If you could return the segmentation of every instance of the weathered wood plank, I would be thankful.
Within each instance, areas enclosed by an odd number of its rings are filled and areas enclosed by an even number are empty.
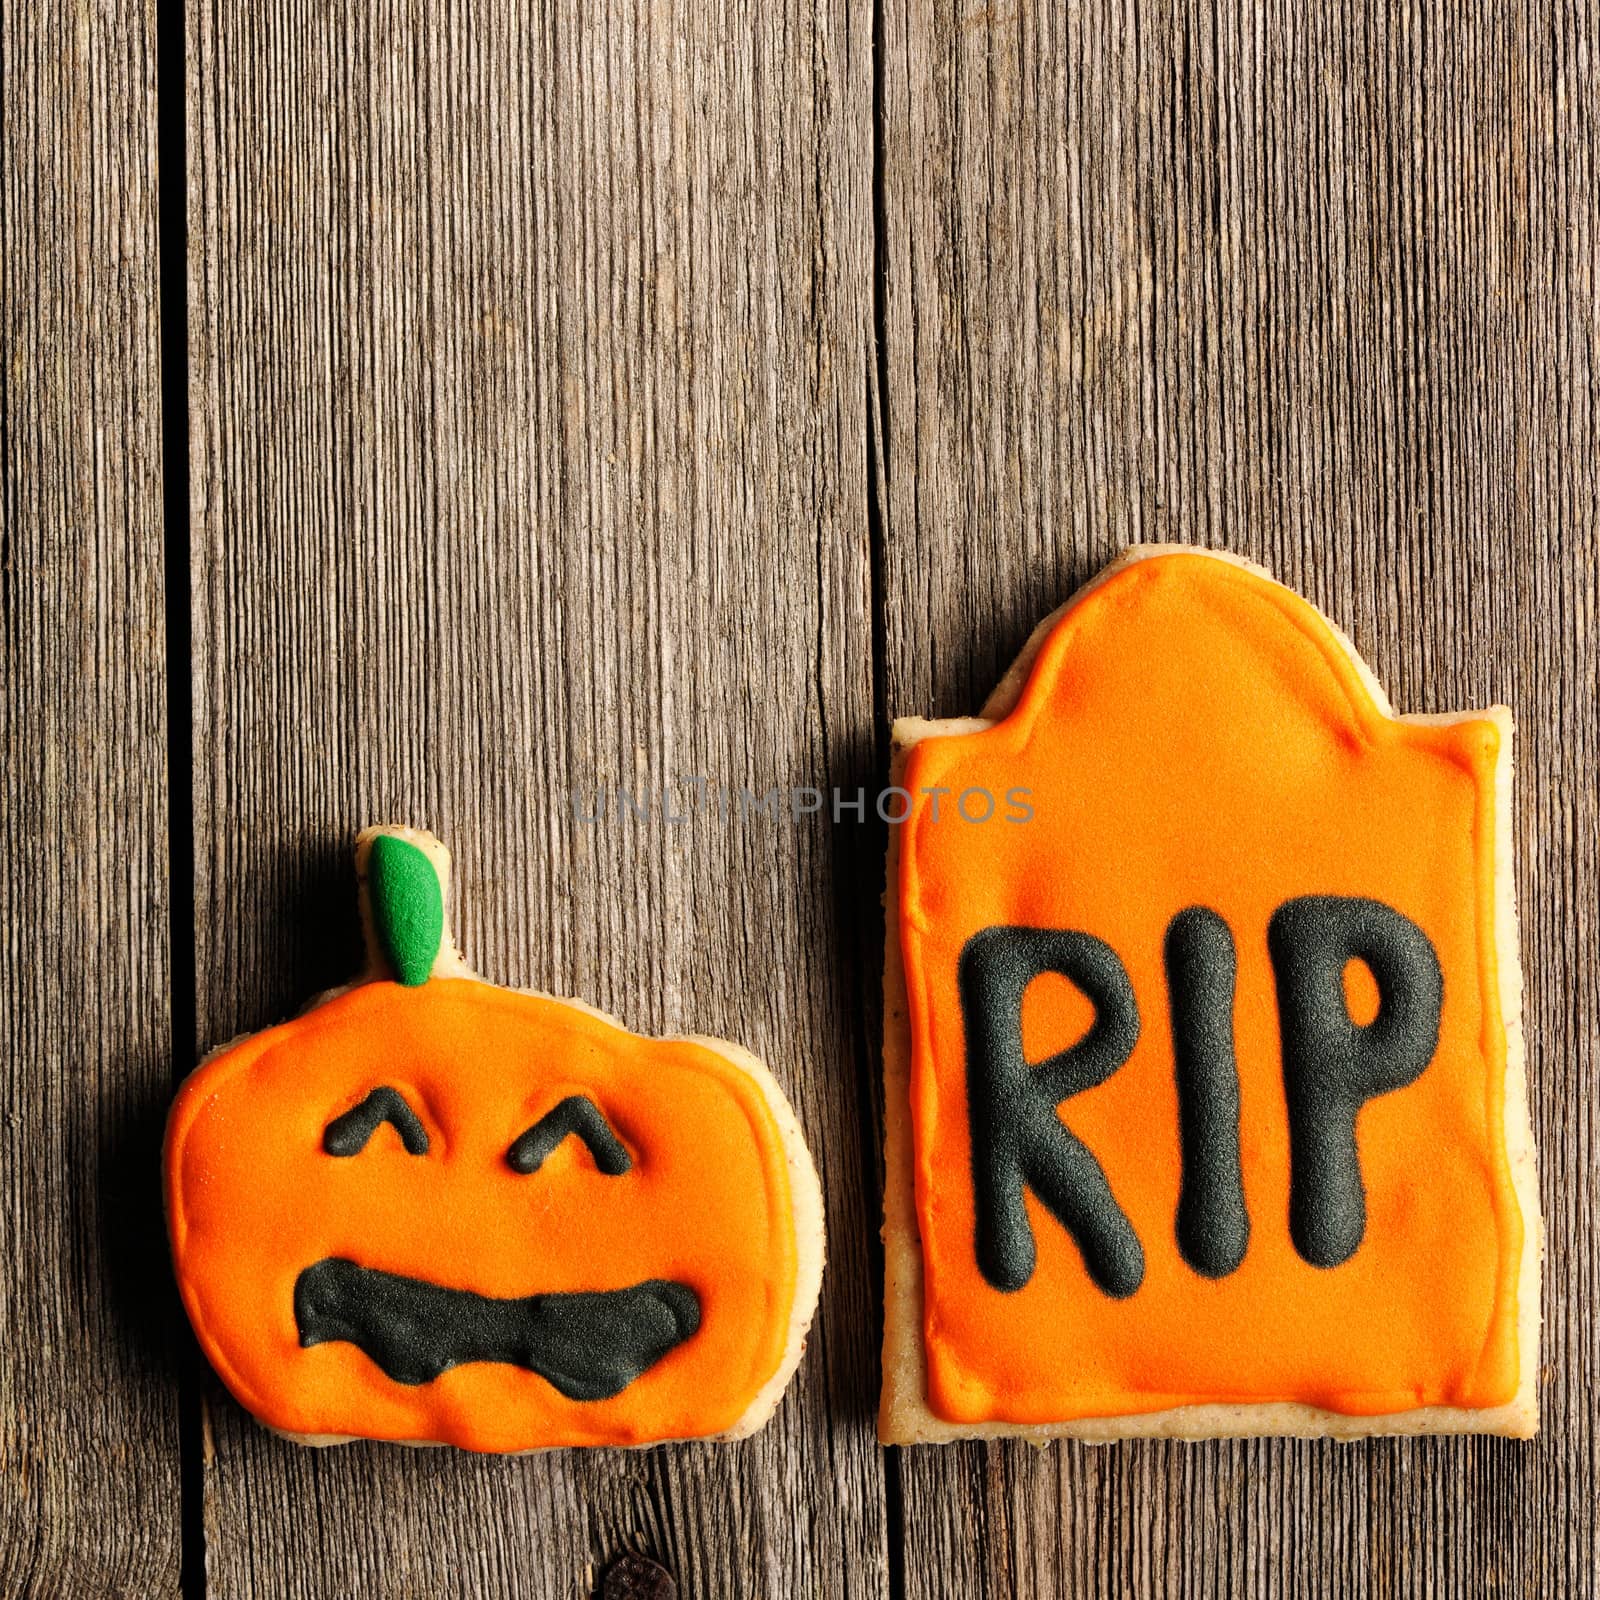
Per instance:
[[[872,756],[865,447],[870,310],[870,34],[845,0],[794,0],[769,8],[481,1],[281,11],[189,5],[199,1012],[203,1043],[267,1023],[346,971],[357,955],[347,848],[358,823],[392,817],[428,824],[455,846],[465,951],[494,978],[584,996],[640,1028],[726,1033],[764,1054],[792,1097],[819,1161],[834,1235],[820,1318],[794,1389],[767,1433],[746,1444],[498,1461],[372,1445],[314,1454],[272,1439],[213,1390],[205,1523],[214,1595],[576,1595],[602,1560],[631,1543],[662,1559],[695,1596],[886,1592],[883,1462],[872,1440],[877,1285],[868,1261],[874,1156],[858,1112],[867,1046],[856,1020],[863,975],[836,954],[873,860],[814,822],[575,820],[567,796],[605,785],[689,797],[681,778],[755,789],[866,778]]]
[[[1258,9],[1130,3],[939,8],[919,0],[885,0],[883,76],[888,404],[884,670],[890,712],[949,715],[975,711],[1037,620],[1129,540],[1183,539],[1225,546],[1261,560],[1343,623],[1403,708],[1431,711],[1504,699],[1519,717],[1519,865],[1532,1089],[1548,1228],[1544,1432],[1535,1446],[1486,1441],[920,1450],[901,1458],[906,1594],[1466,1595],[1592,1592],[1596,1584],[1597,1214],[1596,765],[1600,511],[1595,180],[1600,159],[1594,14],[1585,7],[1264,6]]]
[[[179,1560],[178,1432],[172,1312],[157,1180],[161,1122],[171,1083],[154,6],[116,0],[90,10],[10,5],[0,10],[0,636],[0,743],[5,769],[0,832],[0,1594],[162,1596],[177,1592]]]

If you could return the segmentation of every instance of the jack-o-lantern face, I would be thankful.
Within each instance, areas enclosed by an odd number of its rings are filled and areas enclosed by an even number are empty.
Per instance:
[[[759,1062],[712,1040],[641,1038],[576,1003],[502,989],[462,975],[432,907],[444,853],[424,836],[380,835],[367,869],[371,928],[391,970],[424,982],[368,981],[212,1058],[188,1080],[171,1115],[166,1156],[169,1221],[183,1298],[206,1353],[240,1401],[267,1424],[294,1435],[430,1439],[491,1451],[646,1441],[749,1431],[770,1412],[797,1357],[820,1271],[820,1208],[814,1174],[788,1107]]]

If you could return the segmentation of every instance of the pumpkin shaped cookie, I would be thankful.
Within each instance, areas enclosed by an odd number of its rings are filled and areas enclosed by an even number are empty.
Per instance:
[[[733,1044],[707,1038],[643,1038],[582,1003],[498,987],[473,975],[452,946],[445,919],[449,853],[427,833],[387,827],[362,833],[356,853],[369,966],[357,983],[318,1000],[303,1016],[217,1050],[185,1081],[169,1117],[164,1158],[168,1223],[180,1292],[203,1350],[236,1399],[269,1427],[311,1444],[367,1437],[506,1451],[746,1435],[768,1419],[795,1368],[818,1296],[824,1242],[819,1184],[792,1110],[763,1064]]]

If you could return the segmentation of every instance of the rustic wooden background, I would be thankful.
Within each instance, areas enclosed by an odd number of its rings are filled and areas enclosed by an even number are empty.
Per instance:
[[[0,824],[0,1596],[576,1597],[620,1550],[656,1556],[691,1596],[1560,1596],[1598,1591],[1600,808],[1600,19],[1591,5],[1066,3],[807,0],[374,0],[362,7],[45,0],[0,11],[0,589],[5,785]],[[1548,1233],[1543,1432],[1535,1445],[1455,1440],[879,1451],[872,1437],[878,1328],[875,1044],[882,834],[874,825],[575,822],[563,798],[575,786],[873,784],[891,713],[974,710],[1035,622],[1126,541],[1215,543],[1260,559],[1344,624],[1405,709],[1509,702],[1519,717],[1518,844],[1532,1088]],[[584,994],[641,1027],[730,1033],[770,1060],[818,1152],[832,1228],[821,1314],[797,1381],[770,1429],[748,1444],[496,1461],[378,1446],[303,1452],[254,1427],[197,1361],[168,1280],[155,1171],[165,1103],[200,1048],[273,1021],[355,959],[349,836],[378,817],[427,823],[456,846],[466,950],[499,979]]]

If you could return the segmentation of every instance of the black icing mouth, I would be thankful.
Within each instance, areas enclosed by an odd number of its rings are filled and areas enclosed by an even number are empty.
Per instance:
[[[613,1397],[699,1329],[701,1305],[694,1291],[679,1282],[651,1280],[619,1290],[540,1294],[518,1299],[498,1299],[361,1266],[349,1260],[329,1257],[303,1270],[295,1284],[294,1311],[302,1347],[343,1340],[359,1347],[392,1381],[412,1386],[428,1383],[453,1367],[474,1361],[513,1364],[538,1374],[570,1400],[597,1400]]]

